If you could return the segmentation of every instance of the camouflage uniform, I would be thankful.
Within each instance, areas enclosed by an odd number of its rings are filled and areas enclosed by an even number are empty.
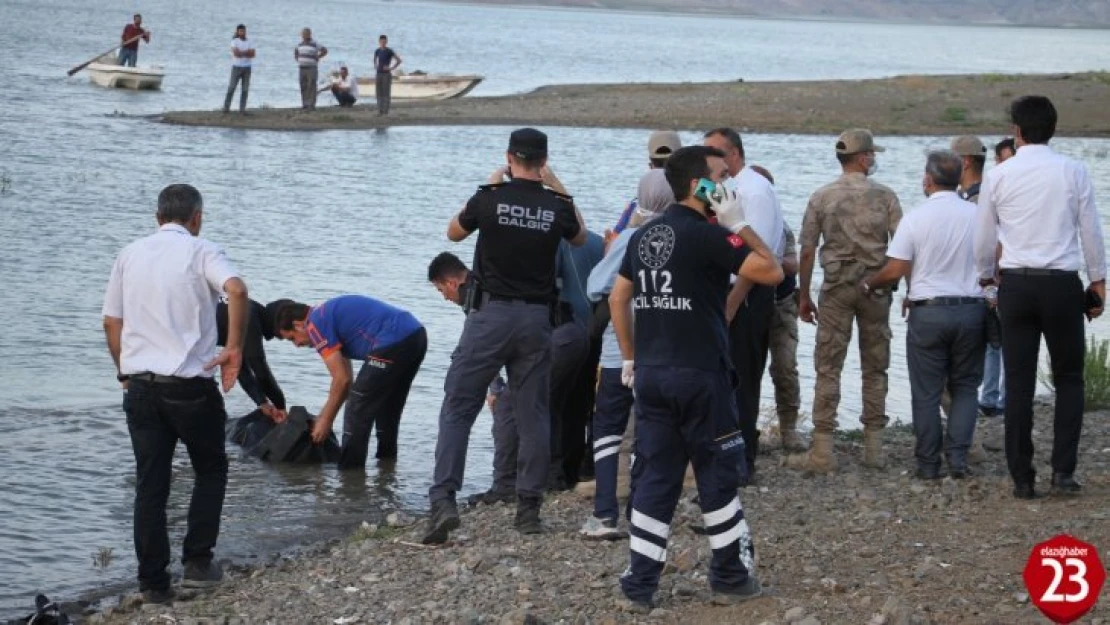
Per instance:
[[[775,388],[776,409],[781,429],[792,428],[797,421],[800,408],[800,388],[797,363],[798,329],[798,296],[795,290],[789,294],[776,301],[775,310],[771,320],[769,335],[770,361],[769,372]],[[795,233],[787,227],[785,231],[785,247],[784,256],[796,255]]]
[[[851,337],[853,319],[859,328],[859,344],[862,373],[863,409],[861,420],[866,430],[882,429],[888,421],[885,413],[891,332],[889,324],[890,290],[878,289],[865,296],[858,287],[863,276],[877,271],[884,265],[887,245],[903,215],[900,204],[893,190],[871,180],[862,173],[848,173],[815,192],[807,206],[799,239],[802,250],[815,248],[823,238],[819,259],[825,275],[817,304],[818,316],[817,341],[814,358],[817,377],[813,410],[814,432],[832,433],[836,428],[842,369]]]

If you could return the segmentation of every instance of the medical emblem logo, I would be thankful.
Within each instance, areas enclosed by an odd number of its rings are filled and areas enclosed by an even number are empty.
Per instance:
[[[652,269],[658,269],[666,265],[673,252],[675,243],[675,231],[667,224],[658,224],[649,228],[640,241],[638,250],[639,258],[644,265]]]

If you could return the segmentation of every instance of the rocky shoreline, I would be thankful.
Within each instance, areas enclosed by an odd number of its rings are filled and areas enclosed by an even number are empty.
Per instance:
[[[524,94],[427,102],[395,102],[389,117],[378,116],[374,104],[361,104],[352,108],[324,107],[308,113],[297,109],[252,109],[245,115],[215,111],[176,111],[153,117],[161,122],[180,125],[269,130],[359,130],[399,126],[429,126],[522,125],[621,128],[707,128],[726,125],[753,132],[815,134],[836,134],[848,127],[868,127],[879,135],[910,135],[1005,134],[1008,128],[1007,107],[1014,96],[1037,93],[1051,97],[1060,112],[1057,136],[1110,137],[1110,72],[1084,73],[1031,75],[1001,74],[934,76],[909,75],[883,79],[779,82],[731,82],[711,83],[552,85]]]
[[[923,482],[911,478],[913,436],[905,426],[889,429],[886,469],[861,468],[859,433],[844,433],[837,443],[841,472],[813,478],[779,466],[781,453],[773,449],[761,458],[759,481],[741,494],[752,529],[765,596],[738,607],[709,606],[706,573],[708,541],[690,529],[701,517],[688,488],[675,519],[667,567],[653,613],[643,617],[620,610],[616,579],[628,562],[628,541],[598,543],[582,540],[576,532],[591,510],[591,502],[573,492],[548,496],[544,509],[545,535],[524,538],[511,529],[514,507],[503,504],[473,508],[463,513],[463,527],[446,547],[436,548],[419,545],[423,521],[394,514],[381,526],[365,525],[347,539],[254,569],[232,569],[222,587],[207,594],[183,595],[171,606],[142,606],[136,596],[121,598],[120,605],[87,618],[95,623],[372,623],[427,624],[618,623],[863,624],[980,624],[1048,623],[1030,602],[1020,574],[1034,544],[1060,533],[1070,533],[1099,547],[1106,561],[1110,538],[1110,412],[1088,413],[1080,455],[1080,476],[1087,484],[1081,498],[1013,499],[1001,447],[1001,418],[979,419],[988,455],[970,480]],[[1051,408],[1038,406],[1035,435],[1041,489],[1046,492],[1051,435]],[[1110,622],[1110,607],[1105,600],[1079,623],[1102,625]]]

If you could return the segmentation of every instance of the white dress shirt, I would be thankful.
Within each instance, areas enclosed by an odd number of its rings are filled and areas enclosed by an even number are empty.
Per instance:
[[[994,276],[996,244],[1001,243],[1003,253],[997,265],[1003,269],[1030,268],[1075,271],[1080,269],[1080,240],[1089,280],[1097,281],[1106,277],[1106,261],[1102,227],[1095,203],[1094,189],[1084,164],[1059,154],[1046,145],[1022,145],[1014,156],[986,173],[980,189],[978,219],[975,241],[978,269],[982,279]]]
[[[960,198],[954,191],[940,191],[934,193],[920,206],[903,217],[887,250],[888,257],[913,263],[910,288],[907,297],[911,300],[922,300],[940,297],[982,297],[983,293],[978,284],[974,247],[974,234],[977,212],[976,205]]]
[[[359,92],[358,81],[356,77],[353,73],[348,73],[348,77],[345,79],[337,75],[333,85],[348,91],[349,95],[357,99],[359,96]]]
[[[218,246],[204,239],[192,236],[184,226],[172,223],[161,226],[156,233],[138,240],[125,247],[113,264],[102,311],[104,316],[123,319],[120,362],[120,372],[124,374],[150,373],[182,377],[212,377],[214,372],[203,369],[217,354],[216,307],[226,281],[239,276],[237,270]]]
[[[735,178],[730,179],[730,187],[740,198],[745,221],[781,262],[785,244],[783,236],[784,222],[779,201],[773,185],[763,176],[746,165]]]

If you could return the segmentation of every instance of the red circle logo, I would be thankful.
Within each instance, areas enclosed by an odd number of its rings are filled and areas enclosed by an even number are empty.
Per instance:
[[[1095,547],[1072,536],[1062,534],[1034,546],[1023,572],[1023,578],[1033,604],[1049,619],[1060,624],[1072,623],[1090,611],[1097,601],[1106,578],[1106,573]]]

